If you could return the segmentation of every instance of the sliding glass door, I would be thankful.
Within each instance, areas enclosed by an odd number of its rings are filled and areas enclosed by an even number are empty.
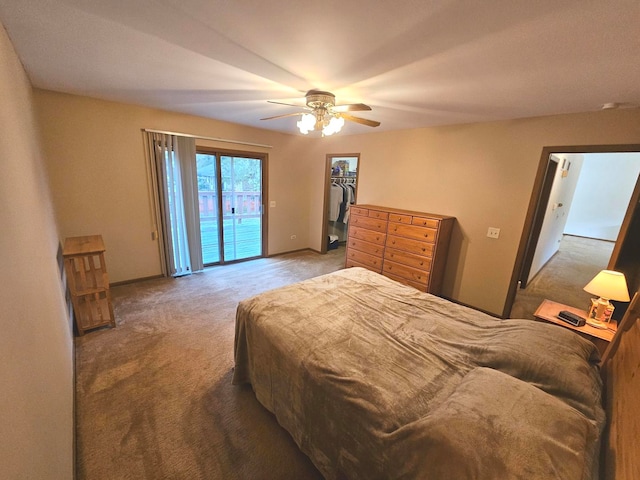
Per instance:
[[[196,162],[198,191],[201,237],[203,265],[219,263],[221,258],[220,253],[219,205],[218,198],[218,168],[215,154],[196,153]]]
[[[261,159],[230,156],[221,156],[223,213],[224,261],[230,261],[262,256],[262,199],[261,184],[262,172]]]
[[[198,152],[196,155],[203,263],[207,265],[263,256],[262,188],[263,168],[263,159],[240,155],[230,155],[213,152]]]

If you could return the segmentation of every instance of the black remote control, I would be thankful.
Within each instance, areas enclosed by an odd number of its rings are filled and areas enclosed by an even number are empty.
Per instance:
[[[562,320],[574,326],[582,326],[586,324],[586,319],[572,312],[565,310],[559,312],[558,317]]]

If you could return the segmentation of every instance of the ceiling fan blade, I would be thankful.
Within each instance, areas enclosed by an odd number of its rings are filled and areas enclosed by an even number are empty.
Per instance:
[[[287,117],[300,115],[304,115],[304,113],[302,112],[298,112],[296,113],[292,113],[279,115],[263,118],[259,119],[262,120],[269,120]]]
[[[372,127],[376,127],[380,125],[380,122],[352,116],[353,115],[345,114],[341,114],[341,118],[342,117],[346,120],[352,121],[358,123],[368,126]]]
[[[290,106],[302,109],[310,110],[310,108],[304,105],[298,105],[287,103],[275,101],[267,100],[268,103],[277,104],[281,105]]]
[[[365,104],[360,103],[356,104],[335,105],[334,107],[331,107],[331,110],[337,112],[360,111],[370,111],[371,107]]]

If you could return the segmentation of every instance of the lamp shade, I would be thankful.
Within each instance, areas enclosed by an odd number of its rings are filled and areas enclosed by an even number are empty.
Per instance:
[[[591,294],[596,295],[604,299],[627,302],[630,301],[626,280],[623,273],[609,270],[601,270],[584,288],[585,291]]]

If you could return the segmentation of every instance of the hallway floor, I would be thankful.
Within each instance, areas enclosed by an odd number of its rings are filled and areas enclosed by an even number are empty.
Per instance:
[[[587,310],[591,296],[582,289],[599,271],[606,268],[614,247],[615,242],[565,235],[560,244],[559,250],[530,282],[525,289],[518,289],[510,318],[534,318],[533,314],[544,298]]]

